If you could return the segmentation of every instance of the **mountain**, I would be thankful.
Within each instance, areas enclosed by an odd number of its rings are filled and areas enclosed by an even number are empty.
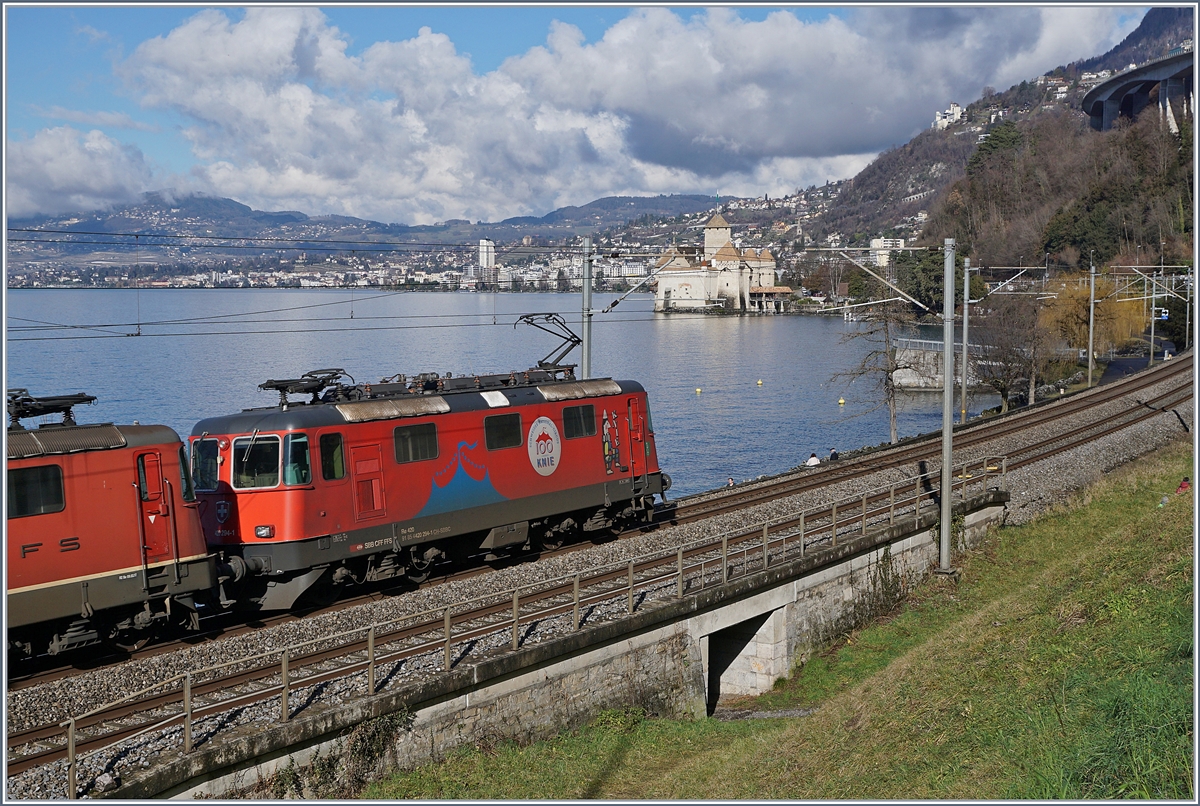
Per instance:
[[[969,161],[964,176],[945,189],[932,206],[920,244],[932,245],[952,236],[982,265],[1037,265],[1045,262],[1071,268],[1086,268],[1089,264],[1190,261],[1192,256],[1194,113],[1178,100],[1172,103],[1178,134],[1159,118],[1154,104],[1134,122],[1124,118],[1111,132],[1093,131],[1077,103],[1085,88],[1069,80],[1072,69],[1124,67],[1140,53],[1155,59],[1192,36],[1192,10],[1156,9],[1147,14],[1139,28],[1107,54],[1058,71],[1068,104],[1034,106],[1029,114],[1015,116],[997,125]],[[1023,82],[1017,90],[1027,92],[1034,86]]]
[[[1068,66],[1076,71],[1122,70],[1131,63],[1140,63],[1165,56],[1167,51],[1194,37],[1193,8],[1151,8],[1137,28],[1115,47],[1103,55],[1080,61]]]
[[[518,242],[527,236],[544,239],[562,239],[609,229],[646,217],[670,217],[706,210],[714,206],[712,197],[696,195],[622,196],[601,198],[585,205],[560,208],[540,217],[514,217],[494,224],[455,219],[433,225],[390,224],[344,216],[310,216],[298,211],[259,211],[231,199],[197,194],[177,194],[172,191],[147,192],[139,202],[109,210],[58,216],[40,216],[8,221],[9,228],[50,229],[75,232],[134,233],[141,235],[220,236],[224,238],[286,238],[298,241],[300,246],[328,240],[389,241],[459,244],[489,237],[503,243]]]
[[[965,177],[971,157],[995,128],[1013,120],[1021,127],[1036,126],[1043,116],[1065,116],[1074,121],[1086,120],[1078,105],[1088,86],[1078,82],[1084,71],[1115,70],[1167,55],[1166,51],[1194,37],[1192,8],[1151,8],[1134,31],[1106,54],[1050,70],[1045,76],[1064,82],[1066,94],[1060,97],[1054,81],[1023,81],[1001,93],[986,87],[982,97],[961,108],[961,118],[941,130],[927,129],[905,144],[884,152],[852,179],[822,217],[816,229],[825,233],[840,232],[853,244],[865,244],[867,239],[881,235],[906,236],[915,232],[913,217],[922,211],[931,212],[944,206],[949,189]],[[1036,245],[1032,241],[1003,251],[1015,259],[1032,252]],[[1075,129],[1068,125],[1063,135],[1073,142]]]

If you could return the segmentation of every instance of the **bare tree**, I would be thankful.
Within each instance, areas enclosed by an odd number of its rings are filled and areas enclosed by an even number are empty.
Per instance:
[[[863,416],[887,406],[889,418],[889,437],[892,444],[898,442],[897,427],[897,396],[895,378],[898,371],[916,368],[913,364],[899,359],[895,341],[914,320],[911,306],[906,303],[884,303],[874,308],[864,328],[842,336],[841,343],[856,341],[865,342],[870,348],[857,365],[847,371],[836,373],[830,380],[843,380],[849,383],[862,380],[872,384],[871,388],[879,394],[876,404],[856,416]]]
[[[1011,295],[993,297],[988,314],[982,317],[973,333],[982,349],[975,358],[976,374],[981,382],[993,388],[1001,396],[1001,412],[1008,412],[1010,395],[1021,381],[1029,379],[1031,394],[1034,387],[1031,336],[1038,328],[1037,303],[1026,297]],[[1039,345],[1038,360],[1045,361],[1045,349]]]

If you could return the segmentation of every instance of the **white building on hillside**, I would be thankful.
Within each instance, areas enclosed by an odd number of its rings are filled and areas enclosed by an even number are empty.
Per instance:
[[[954,123],[959,121],[962,117],[962,110],[958,103],[951,102],[948,109],[944,112],[936,112],[934,121],[930,128],[937,130],[942,130]]]

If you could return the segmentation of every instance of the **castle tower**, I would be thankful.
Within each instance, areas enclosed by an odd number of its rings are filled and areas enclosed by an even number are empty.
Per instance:
[[[731,242],[731,225],[718,213],[704,226],[704,259],[710,262],[722,247]]]

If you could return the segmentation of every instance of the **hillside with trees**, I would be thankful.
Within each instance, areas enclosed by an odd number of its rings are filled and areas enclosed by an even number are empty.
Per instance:
[[[1026,121],[1008,122],[997,128],[969,161],[965,176],[953,183],[932,210],[920,243],[935,244],[950,236],[958,240],[959,250],[983,265],[1041,265],[1048,258],[1051,263],[1072,268],[1088,265],[1089,254],[1098,264],[1158,261],[1160,244],[1165,244],[1165,262],[1191,260],[1193,237],[1193,121],[1184,119],[1179,136],[1172,134],[1153,112],[1103,133],[1092,130],[1080,114],[1065,110]]]

